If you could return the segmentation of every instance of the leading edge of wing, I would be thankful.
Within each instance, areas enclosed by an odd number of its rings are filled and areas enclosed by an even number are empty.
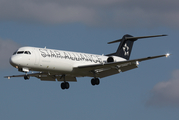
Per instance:
[[[163,57],[167,57],[171,54],[165,54],[165,55],[151,56],[149,57],[136,59],[124,61],[116,62],[102,64],[98,64],[88,65],[79,66],[76,68],[83,69],[92,69],[92,70],[104,68],[115,67],[116,65],[120,65],[129,63],[138,62],[136,61],[141,62],[147,60],[158,58]]]
[[[4,78],[8,78],[9,79],[13,77],[24,77],[26,75],[24,74],[20,75],[16,75],[8,76],[4,76]],[[34,73],[30,74],[26,74],[29,76],[35,77],[43,74],[44,73]]]
[[[9,79],[13,77],[24,77],[26,75],[30,77],[35,77],[41,80],[42,81],[57,81],[55,80],[60,81],[64,81],[62,78],[62,75],[54,74],[50,75],[49,73],[45,73],[41,72],[43,73],[38,73],[26,74],[18,75],[6,76],[3,78],[8,78]],[[65,81],[66,81],[76,82],[76,80],[77,82],[76,77],[71,76],[67,75],[66,77],[65,75]]]

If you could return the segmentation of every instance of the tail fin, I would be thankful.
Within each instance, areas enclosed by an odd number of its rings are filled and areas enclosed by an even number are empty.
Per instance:
[[[120,39],[107,43],[109,44],[118,42],[122,42],[119,44],[119,46],[116,52],[108,55],[106,56],[118,56],[123,58],[129,60],[131,53],[134,41],[139,40],[137,39],[148,38],[155,37],[168,36],[166,35],[161,35],[149,36],[135,37],[134,37],[130,35],[126,34],[127,35],[124,35],[122,39]]]

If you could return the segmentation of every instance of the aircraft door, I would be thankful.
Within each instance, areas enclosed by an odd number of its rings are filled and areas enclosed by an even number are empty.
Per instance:
[[[34,65],[39,65],[40,59],[38,51],[35,47],[34,49],[35,59]]]

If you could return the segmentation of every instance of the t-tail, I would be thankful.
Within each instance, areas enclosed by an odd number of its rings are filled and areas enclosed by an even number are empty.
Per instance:
[[[122,39],[120,39],[110,42],[107,43],[109,44],[118,42],[122,42],[119,44],[119,46],[116,52],[111,54],[106,55],[109,56],[116,56],[121,57],[127,60],[129,60],[131,53],[134,41],[138,40],[139,39],[146,38],[159,37],[164,36],[168,36],[166,35],[160,35],[148,36],[134,37],[130,35],[127,34],[123,36]]]

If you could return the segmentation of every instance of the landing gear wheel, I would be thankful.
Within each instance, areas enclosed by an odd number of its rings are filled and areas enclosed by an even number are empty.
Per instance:
[[[95,85],[99,85],[100,81],[99,78],[92,78],[91,80],[91,84],[94,86]]]
[[[30,79],[30,76],[26,75],[24,77],[25,81],[26,80]]]
[[[70,86],[68,82],[62,82],[61,84],[61,88],[64,90],[65,89],[69,89]]]
[[[91,84],[94,86],[96,83],[94,78],[92,79],[91,80]]]
[[[65,82],[65,88],[68,89],[69,89],[70,86],[68,82]]]
[[[65,82],[61,83],[61,89],[63,89],[64,91],[65,87],[65,83],[63,83]]]
[[[95,84],[98,85],[99,85],[100,81],[99,78],[96,78],[95,80]]]

